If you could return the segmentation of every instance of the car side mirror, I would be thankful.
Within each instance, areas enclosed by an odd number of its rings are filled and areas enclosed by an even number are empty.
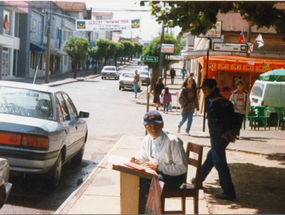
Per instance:
[[[90,112],[84,111],[80,111],[79,114],[78,118],[88,118],[90,114],[88,113]]]

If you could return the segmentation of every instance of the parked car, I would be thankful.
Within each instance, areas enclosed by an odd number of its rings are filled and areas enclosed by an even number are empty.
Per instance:
[[[119,90],[129,89],[133,90],[133,81],[135,74],[134,72],[124,72],[120,75],[119,82]],[[142,83],[141,79],[138,83],[138,91],[142,90],[141,89]]]
[[[145,70],[139,70],[138,73],[142,82],[142,84],[144,84],[149,85],[150,83],[151,76],[149,72]]]
[[[10,169],[9,168],[9,164],[8,160],[4,158],[0,158],[0,208],[2,208],[4,204],[7,200],[12,188],[12,184],[8,182],[9,180],[9,173]]]
[[[78,112],[73,102],[66,92],[53,88],[41,85],[4,81],[0,81],[0,157],[4,157],[9,160],[11,172],[16,174],[20,173],[29,174],[46,174],[47,181],[51,188],[57,188],[62,170],[62,165],[71,160],[73,164],[77,165],[81,164],[88,132],[87,124],[82,118],[89,118],[89,113],[85,111]]]
[[[101,71],[101,79],[111,78],[118,79],[119,79],[119,73],[116,67],[114,66],[104,66],[102,70]]]

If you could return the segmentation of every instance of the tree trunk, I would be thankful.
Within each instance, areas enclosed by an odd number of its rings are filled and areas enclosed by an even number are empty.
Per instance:
[[[159,70],[157,67],[156,69],[152,69],[153,73],[152,71],[151,84],[151,91],[154,87],[154,85],[157,81],[159,77]]]
[[[78,62],[77,64],[76,62],[73,70],[73,79],[76,79],[77,73]]]
[[[121,61],[120,65],[122,65],[123,61],[123,57],[121,57]]]

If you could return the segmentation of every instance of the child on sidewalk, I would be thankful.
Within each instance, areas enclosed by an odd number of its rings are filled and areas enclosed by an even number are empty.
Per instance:
[[[163,90],[162,91],[162,92],[160,96],[160,103],[163,104],[163,111],[164,113],[168,113],[169,107],[169,105],[171,102],[172,101],[171,94],[169,91],[169,88],[167,87]]]

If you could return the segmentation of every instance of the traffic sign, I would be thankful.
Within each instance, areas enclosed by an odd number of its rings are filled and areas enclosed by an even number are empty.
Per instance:
[[[167,54],[166,59],[171,60],[183,61],[184,60],[188,57],[187,56],[173,55],[168,55]]]
[[[141,61],[148,62],[158,62],[158,57],[152,56],[142,56],[141,59]]]
[[[213,51],[223,51],[240,52],[247,52],[248,48],[247,44],[231,43],[218,43],[214,42],[213,45]]]

